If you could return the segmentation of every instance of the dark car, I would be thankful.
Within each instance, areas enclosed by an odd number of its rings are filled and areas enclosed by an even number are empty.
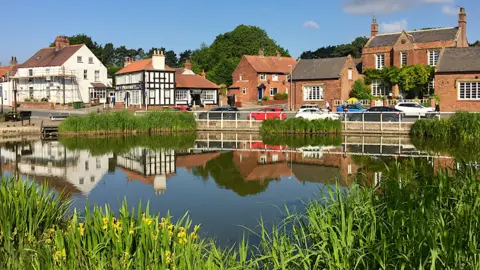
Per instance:
[[[363,117],[364,121],[371,122],[379,122],[381,117],[383,122],[397,122],[404,117],[404,113],[396,108],[381,106],[377,107],[373,107],[365,111]],[[348,119],[351,121],[362,121],[362,113],[354,114],[349,114]]]
[[[239,112],[238,108],[234,107],[218,107],[213,109],[208,112],[204,112],[199,114],[199,118],[201,119],[220,120],[220,119],[227,120],[233,120],[238,119],[239,115],[238,110]]]

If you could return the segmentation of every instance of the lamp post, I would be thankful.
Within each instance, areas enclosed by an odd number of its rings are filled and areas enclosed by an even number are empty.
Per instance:
[[[290,93],[288,93],[288,99],[289,97],[288,102],[289,103],[288,105],[290,112],[292,109],[292,102],[293,100],[292,95],[293,91],[292,86],[292,81],[293,67],[292,65],[288,65],[290,68]]]

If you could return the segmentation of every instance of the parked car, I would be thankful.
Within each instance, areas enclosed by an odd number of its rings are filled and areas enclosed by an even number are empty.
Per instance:
[[[168,108],[175,111],[179,111],[188,112],[192,111],[190,107],[186,106],[175,106]]]
[[[405,113],[405,116],[419,116],[424,117],[431,114],[434,114],[435,110],[432,108],[426,107],[418,103],[414,102],[400,102],[394,107],[397,109]]]
[[[337,112],[362,112],[366,111],[366,107],[365,109],[361,104],[356,103],[354,104],[349,104],[340,106],[337,108]]]
[[[258,120],[275,119],[285,120],[287,117],[282,108],[273,107],[271,108],[263,108],[257,111],[251,112],[247,117],[248,120]]]
[[[221,120],[219,119],[227,120],[231,120],[238,119],[239,117],[239,112],[238,108],[234,107],[230,107],[224,106],[226,107],[217,107],[212,109],[208,112],[204,112],[199,114],[199,118],[202,119]]]
[[[371,122],[375,122],[380,121],[380,116],[383,122],[398,122],[399,120],[404,118],[404,113],[396,108],[390,107],[380,106],[378,107],[373,107],[367,110],[362,113],[355,113],[347,115],[350,121],[362,121],[362,114],[364,115],[363,117],[364,121]]]
[[[320,107],[316,104],[302,104],[302,107],[301,105],[300,109],[304,109],[315,108],[320,109]]]
[[[300,109],[295,116],[297,118],[301,118],[310,120],[319,119],[329,119],[336,120],[341,118],[339,114],[333,113],[328,113],[316,108],[311,108],[307,109]]]

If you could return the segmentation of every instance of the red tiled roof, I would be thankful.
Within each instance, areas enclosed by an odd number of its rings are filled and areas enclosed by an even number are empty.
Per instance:
[[[176,74],[176,88],[187,88],[208,89],[219,89],[220,87],[202,76],[195,74],[184,74],[182,73],[186,70],[182,68],[177,68],[176,70],[175,68]]]
[[[289,65],[292,65],[292,70],[295,69],[296,61],[294,58],[288,57],[264,56],[266,57],[247,55],[243,56],[246,58],[256,72],[273,73],[281,73],[285,74],[290,73],[291,69]]]
[[[4,66],[0,67],[0,78],[2,78],[10,72],[11,76],[12,74],[13,76],[18,68],[18,65],[14,65],[12,66]]]
[[[95,88],[107,88],[107,86],[105,84],[101,83],[91,83],[91,85]]]
[[[212,153],[207,153],[188,155],[178,155],[176,161],[177,167],[184,167],[188,169],[195,167],[202,166],[203,166],[209,161],[220,156],[221,152],[216,152]]]
[[[61,51],[56,52],[54,47],[45,48],[41,49],[37,52],[30,58],[24,63],[20,65],[20,68],[46,67],[53,66],[61,66],[69,59],[83,46],[83,43],[78,45],[71,45],[64,47]]]
[[[116,75],[133,72],[145,70],[153,70],[152,59],[153,58],[149,58],[147,59],[138,60],[136,61],[131,63],[117,72]],[[165,66],[165,70],[171,71],[175,70],[170,67],[166,65]]]

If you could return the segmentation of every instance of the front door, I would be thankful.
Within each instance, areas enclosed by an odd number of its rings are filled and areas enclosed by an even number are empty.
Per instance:
[[[262,88],[258,88],[258,99],[261,100],[263,96],[262,97],[263,93]]]

